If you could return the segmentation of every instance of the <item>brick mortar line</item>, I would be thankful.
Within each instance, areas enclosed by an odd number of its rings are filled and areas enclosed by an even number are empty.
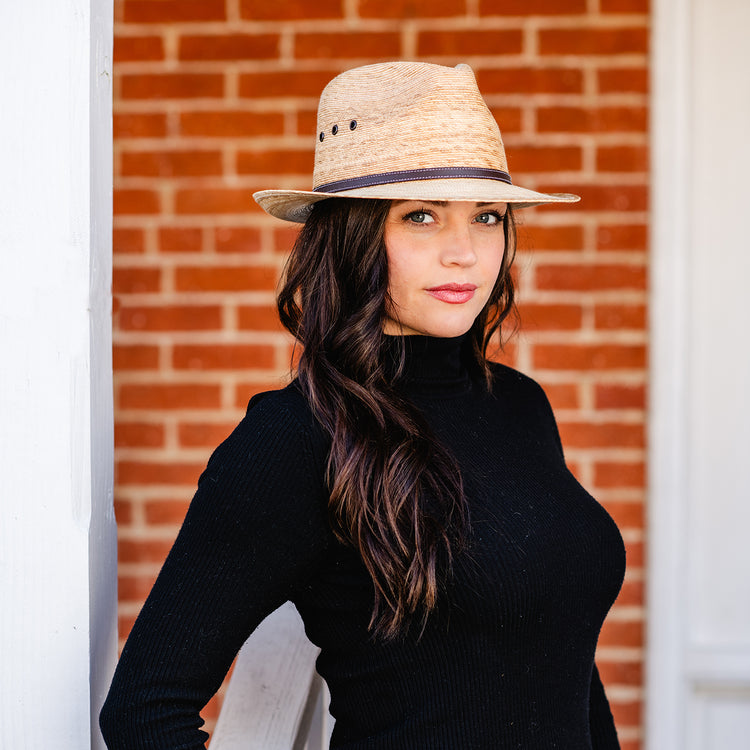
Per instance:
[[[317,96],[269,96],[260,97],[238,97],[234,100],[228,100],[226,96],[209,97],[159,98],[120,98],[114,100],[114,114],[180,114],[187,111],[193,112],[222,110],[264,114],[281,112],[296,113],[303,111],[316,112],[318,101]],[[583,92],[560,93],[554,92],[515,92],[485,92],[484,97],[490,107],[515,107],[534,111],[541,107],[575,107],[587,109],[605,109],[609,107],[628,108],[649,108],[648,94],[624,91],[598,93],[596,97],[597,106],[584,105],[587,100]],[[574,134],[579,134],[575,131],[558,131],[547,133],[539,133],[539,137]],[[616,135],[649,134],[646,129],[640,131],[616,131]],[[595,136],[608,135],[607,131],[593,131]],[[129,140],[147,141],[147,137],[136,137]],[[124,135],[115,140],[128,140]],[[251,139],[265,136],[246,136]],[[531,133],[531,128],[521,131]],[[216,107],[220,104],[233,106]]]
[[[631,13],[530,14],[526,15],[480,14],[477,10],[468,10],[465,14],[435,18],[370,18],[347,14],[323,19],[298,18],[261,21],[236,17],[221,21],[186,21],[140,22],[117,20],[114,25],[115,38],[122,36],[158,36],[166,30],[174,29],[179,35],[222,36],[239,33],[258,35],[281,34],[290,29],[294,33],[358,33],[398,31],[404,22],[410,22],[421,31],[498,31],[531,29],[535,32],[550,30],[574,30],[603,31],[636,28],[649,28],[650,14]]]
[[[230,294],[222,292],[184,292],[167,295],[159,292],[135,294],[115,293],[116,297],[125,301],[128,307],[146,306],[158,309],[175,306],[190,306],[195,307],[233,305],[264,306],[275,306],[275,292],[252,292],[248,291]],[[117,333],[128,334],[129,332],[116,327]],[[278,335],[288,335],[279,329]],[[132,334],[137,334],[138,330],[133,330]],[[172,331],[166,330],[162,332],[166,334]]]
[[[625,52],[617,55],[609,54],[582,54],[570,53],[536,54],[521,52],[496,53],[492,55],[447,53],[442,55],[417,55],[416,50],[417,37],[408,23],[398,28],[403,47],[406,51],[411,48],[416,51],[399,56],[443,64],[448,60],[451,67],[457,60],[469,62],[479,76],[484,72],[520,67],[536,70],[591,70],[595,71],[626,68],[648,69],[648,59],[643,53]],[[383,59],[362,55],[324,58],[325,65],[320,58],[293,58],[291,67],[286,59],[276,58],[261,60],[249,58],[229,59],[208,58],[200,60],[185,59],[125,60],[116,63],[115,79],[121,79],[125,76],[144,75],[150,77],[168,73],[189,74],[203,73],[210,74],[224,74],[228,69],[243,75],[277,73],[289,74],[327,72],[332,74],[356,64],[366,64]],[[114,102],[124,99],[120,93]],[[570,95],[558,92],[557,96]]]
[[[538,345],[543,347],[551,345],[560,346],[569,346],[574,349],[585,347],[593,347],[605,345],[618,346],[639,346],[646,345],[649,341],[648,333],[634,329],[618,332],[611,329],[583,329],[544,331],[535,331],[533,337],[527,336],[527,343],[533,348]],[[610,370],[609,366],[600,369]]]
[[[116,268],[166,269],[191,267],[210,268],[218,267],[255,268],[264,268],[281,270],[285,260],[280,252],[266,252],[228,253],[218,252],[209,255],[203,252],[189,253],[174,253],[167,251],[161,253],[156,257],[146,256],[142,254],[116,254],[114,260]],[[135,258],[140,258],[143,262],[139,263]],[[225,262],[216,262],[225,258]]]
[[[213,370],[209,371],[177,370],[167,372],[162,370],[143,370],[121,371],[115,382],[115,410],[118,416],[134,419],[136,415],[146,412],[157,414],[161,413],[186,415],[186,419],[201,415],[212,414],[217,408],[191,408],[189,404],[179,408],[157,408],[152,406],[140,408],[121,406],[119,392],[123,387],[132,385],[165,387],[194,386],[198,387],[207,385],[220,386],[230,382],[234,387],[270,384],[272,382],[278,382],[280,388],[288,382],[288,370],[277,367],[271,370],[264,370],[257,368],[248,368],[239,375],[233,376],[234,370]]]

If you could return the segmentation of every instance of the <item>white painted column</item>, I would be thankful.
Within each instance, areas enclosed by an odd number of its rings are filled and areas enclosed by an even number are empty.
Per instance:
[[[36,0],[3,3],[0,28],[0,420],[0,721],[3,747],[31,750],[75,750],[104,747],[94,726],[116,655],[116,538],[112,507],[111,284],[111,160],[112,0]]]
[[[750,735],[750,478],[747,467],[750,447],[750,295],[750,233],[748,229],[747,175],[750,171],[750,47],[747,30],[750,26],[750,4],[745,0],[655,0],[653,11],[652,146],[653,189],[651,335],[651,387],[647,722],[647,750],[746,750]]]

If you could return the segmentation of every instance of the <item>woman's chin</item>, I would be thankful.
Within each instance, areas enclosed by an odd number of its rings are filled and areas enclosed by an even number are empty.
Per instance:
[[[471,329],[474,319],[467,320],[414,321],[409,324],[404,322],[400,323],[392,320],[385,321],[383,331],[388,335],[422,335],[440,338],[452,338],[462,336]]]

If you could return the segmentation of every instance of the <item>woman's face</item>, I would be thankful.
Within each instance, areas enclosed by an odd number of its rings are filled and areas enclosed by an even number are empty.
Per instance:
[[[384,327],[386,334],[422,334],[440,337],[454,337],[466,333],[488,301],[501,267],[505,246],[503,219],[507,207],[505,203],[436,202],[427,201],[394,201],[387,216],[384,235],[387,254],[391,304]]]

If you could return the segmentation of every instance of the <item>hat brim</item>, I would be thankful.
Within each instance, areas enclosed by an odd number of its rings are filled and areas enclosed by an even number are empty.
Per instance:
[[[515,209],[553,203],[573,203],[580,200],[579,196],[567,193],[542,193],[495,180],[477,179],[435,179],[383,184],[332,193],[294,190],[263,190],[253,194],[254,199],[269,214],[280,219],[301,223],[305,223],[314,203],[331,198],[364,198],[394,200],[495,202],[512,203]]]

